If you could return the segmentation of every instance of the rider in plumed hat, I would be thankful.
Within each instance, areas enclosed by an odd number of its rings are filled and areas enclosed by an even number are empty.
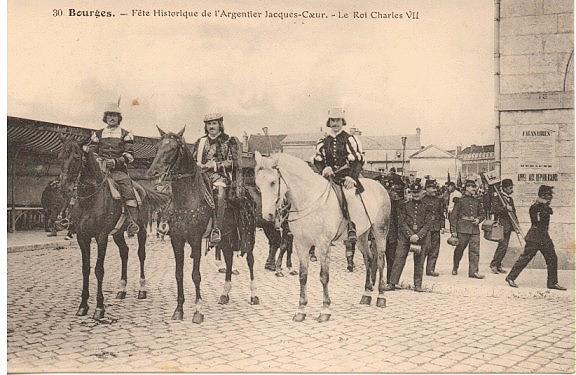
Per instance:
[[[314,165],[325,178],[333,179],[333,181],[345,189],[356,189],[356,193],[361,193],[363,189],[358,179],[364,163],[363,153],[361,143],[357,137],[346,132],[343,128],[346,124],[345,115],[345,111],[341,108],[333,108],[328,111],[328,119],[325,125],[331,129],[327,135],[318,142],[316,146],[316,153],[314,157]],[[356,231],[355,224],[351,221],[346,201],[343,193],[343,198],[341,207],[344,218],[349,222],[348,231],[348,240],[351,245],[347,247],[348,268],[351,272],[353,266],[352,260],[354,252],[354,245],[356,241]]]
[[[227,188],[234,182],[241,181],[241,168],[239,168],[239,162],[240,154],[239,143],[236,137],[230,136],[224,132],[223,114],[215,112],[204,115],[204,126],[205,136],[199,138],[195,145],[194,152],[194,157],[211,183],[214,189],[217,189],[217,200],[213,228],[210,235],[210,241],[213,246],[221,241],[221,231],[226,205],[225,199]]]
[[[128,173],[127,166],[134,161],[134,137],[132,133],[120,127],[123,118],[120,110],[119,103],[108,103],[105,108],[102,120],[107,126],[104,128],[92,133],[89,149],[98,155],[98,158],[109,172],[109,176],[117,183],[119,191],[127,208],[129,216],[129,223],[126,230],[129,236],[132,236],[139,231],[139,226],[135,223],[138,216],[138,204],[131,179]]]

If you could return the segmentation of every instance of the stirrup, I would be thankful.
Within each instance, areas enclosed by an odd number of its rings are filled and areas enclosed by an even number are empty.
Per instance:
[[[349,228],[348,231],[348,238],[349,242],[353,245],[357,242],[357,234],[355,229],[353,228]]]
[[[126,231],[129,237],[132,237],[138,233],[140,228],[136,222],[132,220],[128,225],[126,229]]]
[[[221,240],[221,233],[219,228],[213,228],[211,231],[210,238],[210,242],[213,244],[219,243]]]

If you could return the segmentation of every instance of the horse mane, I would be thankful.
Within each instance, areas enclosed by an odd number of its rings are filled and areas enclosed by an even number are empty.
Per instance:
[[[276,161],[278,166],[282,169],[288,171],[292,175],[297,176],[301,178],[305,178],[316,179],[319,181],[324,181],[324,179],[311,168],[310,165],[303,160],[295,156],[285,153],[277,153],[272,155],[272,159]]]
[[[99,165],[96,159],[94,152],[90,151],[86,152],[84,158],[86,161],[87,170],[95,179],[97,183],[99,183],[103,181],[105,177],[101,170]]]

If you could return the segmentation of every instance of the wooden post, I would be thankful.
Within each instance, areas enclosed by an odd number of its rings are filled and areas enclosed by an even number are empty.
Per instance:
[[[11,174],[10,172],[11,180],[11,203],[12,208],[11,215],[11,232],[16,232],[16,216],[15,193],[15,162],[18,156],[20,149],[16,147],[14,153],[10,160]]]

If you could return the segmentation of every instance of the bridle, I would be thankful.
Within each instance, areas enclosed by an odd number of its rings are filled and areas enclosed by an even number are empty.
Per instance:
[[[284,221],[293,222],[304,218],[315,212],[315,209],[323,196],[326,195],[326,199],[324,203],[327,201],[330,194],[330,183],[326,183],[326,189],[306,208],[299,210],[289,210],[290,204],[286,199],[282,199],[281,190],[281,183],[283,182],[286,186],[286,191],[289,192],[288,184],[282,175],[278,166],[274,167],[278,175],[278,180],[277,197],[275,203],[275,213],[277,225],[281,225]],[[300,213],[302,216],[288,218],[289,213]]]
[[[162,173],[158,179],[158,182],[161,183],[164,181],[174,181],[186,178],[195,176],[195,173],[178,173],[173,170],[178,162],[180,161],[183,155],[182,147],[186,147],[183,142],[181,138],[175,135],[168,135],[169,138],[174,139],[177,143],[178,148],[176,153],[172,159],[168,164],[168,167],[164,173]]]

